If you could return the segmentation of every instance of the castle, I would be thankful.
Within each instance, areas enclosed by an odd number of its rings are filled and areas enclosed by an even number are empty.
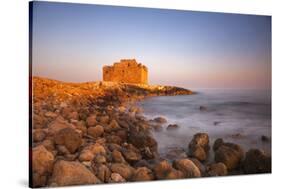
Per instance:
[[[148,71],[147,67],[138,62],[134,59],[121,59],[120,62],[117,62],[112,65],[114,66],[104,66],[103,69],[103,81],[110,81],[127,83],[142,84],[148,84]]]

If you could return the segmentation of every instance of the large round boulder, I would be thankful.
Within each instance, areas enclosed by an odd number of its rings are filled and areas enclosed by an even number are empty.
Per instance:
[[[218,164],[220,162],[225,164],[225,165],[229,171],[233,170],[239,167],[244,157],[244,152],[241,146],[231,143],[225,143],[220,141],[219,144],[220,145],[216,145],[217,144],[216,141],[215,142],[216,147],[214,145],[213,149],[217,149],[215,151],[215,160]]]
[[[265,153],[265,152],[258,149],[250,149],[246,154],[245,161],[244,159],[243,165],[243,169],[246,174],[266,173],[271,173],[271,157]]]
[[[53,173],[50,184],[52,186],[64,186],[73,185],[92,184],[97,184],[102,182],[88,169],[82,164],[78,162],[60,160],[55,163]]]
[[[198,133],[194,135],[193,138],[189,144],[189,152],[190,156],[195,158],[201,161],[205,161],[207,159],[209,150],[210,149],[209,142],[209,137],[207,133]]]
[[[187,159],[181,159],[179,160],[175,160],[173,163],[173,167],[177,169],[178,170],[179,170],[184,173],[184,177],[187,178],[201,177],[201,173],[199,169],[191,160]]]

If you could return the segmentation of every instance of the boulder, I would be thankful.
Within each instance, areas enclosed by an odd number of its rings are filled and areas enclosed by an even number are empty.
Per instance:
[[[51,151],[55,150],[55,145],[53,140],[49,139],[44,139],[46,140],[42,141],[41,145],[43,145],[47,150],[51,152]]]
[[[33,187],[45,186],[46,184],[47,179],[48,175],[50,175],[52,171],[54,161],[54,157],[52,153],[47,150],[43,145],[39,145],[39,146],[33,148],[32,151],[32,168],[33,180],[33,184],[32,182]]]
[[[100,154],[102,155],[106,155],[106,151],[104,147],[100,144],[98,143],[94,143],[96,144],[92,144],[86,147],[86,149],[90,150],[94,155]]]
[[[140,167],[138,168],[137,168],[132,178],[132,181],[145,181],[154,180],[154,175],[152,171],[146,167]]]
[[[112,173],[110,177],[110,181],[111,183],[115,183],[126,182],[126,180],[118,173]]]
[[[86,134],[87,134],[87,128],[85,122],[86,121],[78,121],[74,123],[76,128],[76,129],[81,131],[83,135]]]
[[[60,145],[64,145],[69,151],[70,153],[74,153],[79,148],[82,143],[82,140],[81,135],[72,128],[66,128],[62,129],[58,132],[56,134],[54,138],[55,143]]]
[[[184,149],[179,147],[172,147],[174,148],[169,148],[165,156],[165,158],[166,158],[170,160],[180,159],[187,158],[187,157],[186,153]]]
[[[126,142],[128,137],[128,133],[127,130],[123,129],[116,131],[115,134],[117,136],[122,140],[122,143]]]
[[[83,162],[84,161],[92,161],[94,157],[94,154],[89,150],[84,150],[80,153],[79,158],[79,160]]]
[[[113,162],[118,163],[122,163],[126,162],[122,154],[122,153],[117,150],[114,149],[112,152],[112,158]]]
[[[46,149],[43,145],[39,145],[39,146],[33,148],[32,151],[32,168],[33,172],[37,172],[38,174],[43,175],[51,172],[54,160],[54,158],[53,154]]]
[[[52,118],[56,118],[58,116],[57,113],[49,111],[50,112],[46,112],[45,115],[44,113],[45,117]]]
[[[78,112],[74,111],[72,112],[71,112],[67,115],[67,119],[72,120],[76,120],[76,122],[79,118],[79,116]]]
[[[34,138],[32,138],[34,142],[40,142],[44,140],[46,136],[46,132],[42,129],[36,129],[35,131],[34,129],[32,136]]]
[[[213,151],[216,151],[224,142],[222,138],[217,138],[219,139],[216,139],[213,145]]]
[[[265,173],[271,173],[271,156],[267,155],[266,154],[265,152],[258,149],[250,149],[246,154],[245,161],[244,159],[243,165],[243,169],[246,174],[250,174]]]
[[[111,172],[109,168],[105,165],[103,164],[100,164],[92,166],[94,174],[100,179],[98,180],[100,180],[105,183],[108,182],[109,182],[111,176]]]
[[[169,130],[175,130],[179,128],[180,127],[176,124],[169,124],[166,129]]]
[[[205,150],[200,146],[199,146],[192,148],[190,151],[190,156],[195,158],[199,160],[200,161],[205,161],[207,158],[207,154]]]
[[[181,159],[179,160],[175,160],[173,163],[173,167],[182,172],[183,172],[185,178],[188,178],[201,177],[201,173],[199,169],[191,160],[187,159]]]
[[[228,174],[227,167],[224,165],[226,164],[224,164],[220,162],[221,163],[215,163],[207,166],[207,170],[206,171],[208,176],[226,176]]]
[[[107,124],[109,121],[109,116],[107,115],[102,116],[98,117],[99,122],[103,124]]]
[[[199,109],[201,111],[207,111],[207,107],[203,106],[200,106]]]
[[[105,127],[105,131],[108,132],[116,131],[120,129],[120,127],[118,123],[114,118],[110,123],[111,124],[106,125]]]
[[[270,140],[271,139],[267,136],[263,135],[262,134],[261,139],[263,142],[269,142]]]
[[[99,154],[95,156],[94,162],[97,164],[102,164],[107,162],[105,161],[107,161],[105,156],[100,154]]]
[[[69,150],[63,145],[56,145],[56,148],[58,152],[58,155],[65,155],[70,154]]]
[[[153,119],[155,122],[162,124],[167,123],[167,120],[163,117],[157,117]]]
[[[58,117],[52,122],[48,125],[48,135],[54,136],[52,135],[54,135],[61,130],[67,128],[75,128],[74,126],[70,124],[65,120],[61,117],[60,116]]]
[[[215,160],[218,164],[220,162],[225,164],[226,166],[229,171],[235,169],[239,167],[242,160],[244,156],[244,152],[241,146],[231,143],[226,143],[222,142],[224,143],[220,143],[220,145],[216,145],[216,147],[215,146],[212,148],[216,149],[215,152]],[[214,143],[216,144],[216,142]]]
[[[96,115],[90,115],[86,120],[87,126],[89,127],[93,126],[97,124],[96,117]]]
[[[117,173],[121,175],[124,179],[129,180],[130,180],[130,179],[133,175],[134,174],[134,170],[131,166],[121,163],[114,163],[112,164],[111,164],[110,168],[113,173]]]
[[[203,175],[204,177],[206,170],[206,169],[205,165],[198,160],[199,159],[194,158],[190,158],[190,159],[199,169],[202,177]]]
[[[49,178],[45,175],[41,175],[35,172],[33,173],[32,174],[32,186],[33,188],[38,187],[42,187],[46,186],[47,178]]]
[[[88,135],[93,136],[91,137],[97,138],[102,136],[104,132],[104,128],[102,126],[98,125],[97,126],[91,127],[90,127],[87,129]]]
[[[141,148],[149,147],[150,149],[155,150],[157,149],[157,143],[155,139],[147,133],[143,131],[138,132],[132,131],[130,131],[129,136],[129,142],[135,146],[136,147],[140,149]]]
[[[84,148],[81,152],[79,156],[79,160],[82,161],[90,161],[94,159],[97,155],[104,155],[104,156],[106,155],[106,151],[104,147],[100,144],[98,143],[94,143],[96,144],[91,144],[85,147]]]
[[[78,162],[60,160],[55,163],[52,177],[51,178],[51,185],[56,186],[80,185],[85,184],[97,184],[102,182],[88,169],[82,164]]]
[[[182,172],[175,169],[172,166],[167,160],[164,160],[156,164],[153,170],[154,170],[155,176],[158,179],[175,179],[184,178],[184,174]]]
[[[142,157],[138,149],[137,149],[131,144],[130,144],[126,146],[122,149],[123,158],[124,156],[125,160],[131,163],[137,162],[138,161],[142,159]]]
[[[43,116],[35,114],[33,114],[33,118],[32,125],[33,129],[40,129],[44,128],[47,121],[47,120],[48,119]]]
[[[108,135],[106,137],[106,141],[109,143],[113,143],[121,145],[122,143],[122,139],[120,137],[113,134]]]
[[[205,161],[207,159],[210,147],[209,144],[209,137],[207,133],[198,133],[194,135],[192,140],[189,144],[189,152],[190,156],[196,158],[201,161]]]
[[[158,131],[156,132],[161,131],[163,130],[163,126],[160,124],[152,124],[151,127],[155,130],[153,131]]]

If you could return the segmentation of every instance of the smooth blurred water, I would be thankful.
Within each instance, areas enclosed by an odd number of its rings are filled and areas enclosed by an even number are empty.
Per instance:
[[[264,135],[271,138],[271,90],[222,90],[214,89],[206,90],[197,90],[198,94],[193,95],[175,96],[152,97],[140,102],[140,106],[143,108],[145,117],[153,118],[159,116],[163,116],[167,119],[169,124],[177,124],[181,127],[174,131],[166,131],[166,129],[160,132],[154,132],[155,137],[158,142],[160,152],[164,153],[170,147],[182,147],[186,149],[193,135],[199,132],[208,132],[212,146],[214,139],[221,138],[228,142],[233,142],[242,145],[245,151],[251,148],[258,148],[262,149],[268,153],[271,153],[271,142],[265,142],[261,141],[261,136]],[[199,106],[207,107],[207,111],[200,111]]]

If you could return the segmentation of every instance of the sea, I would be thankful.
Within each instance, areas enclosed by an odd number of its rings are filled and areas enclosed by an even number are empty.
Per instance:
[[[187,149],[189,143],[192,139],[193,135],[200,132],[204,132],[208,133],[211,147],[217,138],[221,138],[226,142],[232,142],[241,145],[245,152],[251,148],[258,148],[264,150],[266,153],[271,154],[271,134],[272,130],[271,113],[271,90],[258,90],[218,89],[197,89],[195,95],[169,96],[151,97],[139,102],[139,106],[143,109],[144,115],[150,119],[161,116],[166,118],[168,122],[162,131],[154,131],[153,134],[158,143],[158,149],[161,155],[167,153],[167,150],[176,147]],[[173,130],[166,130],[167,124],[177,124],[180,128]],[[266,142],[261,140],[262,134],[270,139]],[[205,108],[200,111],[200,106]]]

